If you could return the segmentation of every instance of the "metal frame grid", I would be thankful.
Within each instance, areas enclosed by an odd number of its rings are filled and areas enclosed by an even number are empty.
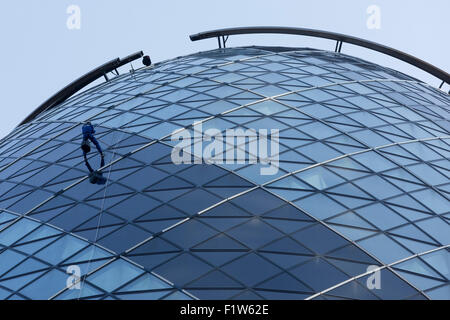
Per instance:
[[[248,47],[213,50],[167,61],[120,76],[77,95],[15,130],[0,143],[0,261],[9,261],[0,268],[0,298],[7,299],[309,299],[450,299],[449,208],[449,116],[450,96],[404,74],[343,54],[310,49]],[[207,128],[278,128],[280,132],[279,174],[275,176],[259,176],[259,165],[213,164],[174,165],[170,158],[171,147],[170,134],[175,130],[193,131],[192,123],[199,121]],[[90,186],[79,148],[79,123],[86,119],[98,124],[98,138],[105,147],[106,169],[111,170],[108,187]],[[81,291],[64,289],[67,276],[63,268],[73,264],[82,266],[84,283]],[[382,273],[382,290],[370,291],[364,287],[367,265],[378,265]],[[248,153],[247,142],[238,147]],[[36,290],[44,283],[48,290]]]

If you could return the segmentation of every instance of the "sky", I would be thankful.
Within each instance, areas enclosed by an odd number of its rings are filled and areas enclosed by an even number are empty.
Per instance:
[[[1,0],[0,5],[0,138],[8,134],[29,114],[53,94],[82,75],[109,60],[142,50],[155,62],[218,47],[216,39],[192,42],[188,39],[190,34],[221,28],[247,26],[279,26],[312,28],[347,34],[380,43],[411,54],[450,73],[450,41],[448,41],[450,0],[233,0],[220,1],[212,0],[69,0]],[[288,35],[241,35],[230,37],[227,47],[253,45],[277,45],[295,47],[312,47],[334,51],[335,41]],[[342,52],[399,70],[437,87],[441,81],[416,68],[390,57],[344,43]],[[79,14],[69,9],[75,5],[79,10]],[[135,62],[135,67],[141,67],[140,62]]]

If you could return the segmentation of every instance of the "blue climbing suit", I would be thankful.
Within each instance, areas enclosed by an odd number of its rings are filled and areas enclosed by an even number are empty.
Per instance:
[[[92,141],[101,155],[103,156],[103,153],[100,145],[94,136],[95,130],[93,126],[89,123],[85,124],[84,124],[82,128],[83,138],[83,142],[84,142],[88,140]]]
[[[104,156],[100,145],[97,140],[94,136],[95,131],[93,126],[89,123],[83,124],[82,130],[83,138],[81,146],[83,153],[84,161],[90,173],[90,179],[91,183],[103,184],[105,179],[102,176],[100,172],[93,170],[89,163],[87,159],[87,153],[90,151],[89,140],[95,145],[101,157],[101,162],[100,167],[103,167],[105,164],[104,160]]]

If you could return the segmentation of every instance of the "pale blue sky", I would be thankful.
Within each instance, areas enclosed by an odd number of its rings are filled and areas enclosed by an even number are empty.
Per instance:
[[[416,56],[448,72],[450,68],[449,52],[450,0],[257,0],[167,0],[161,1],[145,0],[2,0],[0,4],[0,71],[0,96],[1,100],[0,137],[5,135],[47,98],[72,81],[93,68],[115,57],[121,57],[142,49],[155,62],[195,52],[217,48],[217,41],[213,39],[192,43],[187,36],[197,32],[226,27],[271,25],[314,28],[354,35],[393,47]],[[334,50],[335,42],[305,37],[272,35],[231,36],[227,46],[234,46],[260,44],[267,45],[306,46]],[[394,59],[359,48],[344,44],[342,51],[402,71],[426,81],[435,86],[441,84],[438,80],[416,69]],[[81,30],[69,30],[66,25],[67,17],[67,7],[73,4],[81,8]],[[366,22],[369,15],[365,12],[370,5],[378,5],[381,10],[381,29],[367,29]]]

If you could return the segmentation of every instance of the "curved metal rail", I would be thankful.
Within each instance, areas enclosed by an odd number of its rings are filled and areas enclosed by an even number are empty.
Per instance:
[[[22,121],[19,126],[34,120],[37,116],[43,112],[51,109],[63,102],[71,96],[86,86],[103,76],[107,81],[108,79],[106,74],[115,70],[118,75],[117,68],[118,68],[143,56],[143,52],[139,51],[121,59],[119,58],[114,59],[94,69],[71,83],[59,91],[43,103]]]
[[[374,42],[355,37],[337,33],[319,30],[303,28],[280,27],[265,26],[261,27],[251,27],[229,28],[208,31],[196,34],[190,36],[191,41],[195,41],[217,37],[220,48],[225,48],[227,39],[231,35],[254,34],[285,34],[309,36],[313,37],[324,38],[337,41],[335,51],[340,53],[343,42],[363,47],[388,55],[410,64],[442,80],[441,88],[444,83],[450,84],[450,74],[422,60],[403,52]]]

